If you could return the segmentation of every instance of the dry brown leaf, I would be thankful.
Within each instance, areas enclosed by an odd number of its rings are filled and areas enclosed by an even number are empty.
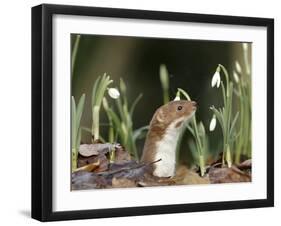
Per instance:
[[[81,171],[86,171],[91,172],[95,170],[95,169],[99,167],[100,163],[99,159],[97,162],[94,162],[84,166],[76,169],[74,172]]]
[[[136,187],[136,184],[134,180],[130,180],[126,178],[115,178],[115,176],[112,180],[112,187],[115,188],[123,188]]]
[[[248,174],[242,171],[235,166],[233,164],[233,166],[229,168],[225,167],[223,168],[219,168],[211,167],[209,171],[209,176],[211,183],[223,183],[242,182],[250,182],[251,180],[251,176]]]
[[[128,161],[132,159],[130,154],[122,147],[124,146],[119,145],[115,147],[115,158],[114,162],[116,163],[120,163],[124,161]]]
[[[79,150],[79,154],[84,157],[89,157],[94,155],[105,154],[109,152],[113,149],[114,145],[109,143],[103,143],[105,144],[99,143],[95,144],[81,144]]]
[[[176,184],[181,185],[199,184],[210,184],[210,181],[208,177],[207,176],[203,177],[201,177],[195,172],[189,169],[185,166],[179,166],[177,169],[175,177],[173,178]]]
[[[116,187],[120,186],[125,187],[135,187],[136,185],[135,181],[143,179],[145,174],[150,167],[152,163],[150,164],[138,163],[134,160],[129,161],[117,164],[116,163],[110,164],[110,168],[106,171],[105,170],[101,170],[102,166],[102,162],[106,162],[102,160],[100,164],[96,169],[92,170],[95,172],[80,171],[72,172],[72,189],[80,189],[101,188]],[[115,183],[113,185],[113,178]],[[100,158],[102,155],[97,156]],[[108,167],[108,164],[105,166]]]
[[[99,176],[97,173],[95,173],[84,171],[78,171],[73,173],[72,174],[72,190],[91,189],[101,188],[105,188],[109,186],[111,186],[111,180],[108,180],[107,178]]]
[[[174,182],[173,178],[161,178],[153,176],[149,174],[145,174],[144,180],[138,181],[138,186],[143,187],[161,186],[170,185],[175,185],[175,180]]]
[[[245,169],[251,169],[252,165],[252,161],[253,160],[249,159],[247,160],[246,160],[238,165],[237,166],[238,168],[242,170]]]
[[[99,154],[101,155],[88,157],[84,157],[80,155],[79,154],[77,164],[79,168],[91,164],[95,163],[99,161],[99,166],[95,169],[93,170],[96,172],[100,172],[105,171],[109,168],[108,167],[109,162],[107,158],[104,154]]]
[[[110,164],[109,169],[108,171],[103,173],[104,174],[112,175],[117,178],[124,178],[136,180],[141,180],[144,176],[144,174],[150,170],[151,166],[152,163],[147,164],[145,163],[139,163],[134,160],[130,160],[132,161],[124,161],[121,163],[114,163]]]
[[[108,166],[109,162],[106,156],[104,155],[99,155],[98,157],[98,161],[100,161],[99,167],[94,170],[94,172],[103,172],[107,170],[108,170]]]

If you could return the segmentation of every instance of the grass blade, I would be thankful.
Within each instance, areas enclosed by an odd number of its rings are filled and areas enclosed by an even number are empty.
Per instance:
[[[71,117],[72,125],[71,123],[72,131],[72,148],[76,147],[76,136],[77,132],[76,129],[77,131],[76,126],[77,126],[76,119],[76,105],[74,97],[72,95],[72,102],[71,106],[72,110]]]
[[[101,79],[101,76],[99,76],[95,82],[92,90],[92,108],[95,104],[96,96],[97,88]]]
[[[235,127],[239,114],[239,112],[237,112],[231,124],[230,133],[229,131],[230,137],[232,137]]]
[[[132,118],[133,116],[133,114],[136,106],[141,99],[143,95],[142,93],[140,94],[139,94],[137,98],[136,98],[132,104],[131,108],[130,109],[130,114]]]
[[[76,115],[76,122],[77,128],[79,127],[83,111],[85,102],[85,94],[83,94],[80,98],[77,106]]]
[[[133,136],[133,140],[136,141],[137,139],[141,139],[145,137],[146,134],[149,129],[149,128],[148,124],[147,126],[144,126],[139,128],[135,130],[134,129]]]

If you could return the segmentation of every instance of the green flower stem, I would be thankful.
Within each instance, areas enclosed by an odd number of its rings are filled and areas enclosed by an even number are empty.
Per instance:
[[[202,151],[201,153],[202,148],[201,139],[200,141],[197,125],[196,117],[195,114],[192,118],[192,122],[195,133],[196,138],[196,142],[199,147],[199,154],[202,155]],[[191,101],[191,99],[187,93],[183,90],[179,88],[178,89],[185,97],[188,101]]]
[[[80,123],[84,107],[85,99],[85,94],[83,94],[79,100],[77,107],[75,101],[74,97],[72,97],[72,102],[71,106],[72,110],[71,115],[71,129],[72,141],[71,139],[72,145],[72,151],[71,149],[72,155],[72,170],[75,170],[77,167],[77,158],[81,140],[81,128]]]
[[[168,90],[163,90],[163,101],[164,103],[168,103],[169,101],[169,95]]]
[[[108,139],[109,143],[113,143],[114,141],[114,135],[113,120],[111,115],[109,111],[109,106],[106,98],[104,97],[102,101],[104,110],[106,111],[107,116],[109,124]]]
[[[110,84],[114,81],[110,80],[110,77],[105,74],[103,76],[99,76],[95,82],[93,87],[92,94],[92,121],[93,119],[92,126],[92,142],[94,143],[95,141],[100,139],[99,134],[99,114],[102,101],[106,90],[109,85]]]
[[[117,107],[118,113],[117,115],[112,109],[108,107],[107,103],[105,100],[103,105],[108,115],[109,123],[109,124],[113,126],[109,128],[109,140],[111,140],[115,130],[116,136],[120,136],[121,143],[125,148],[125,149],[133,155],[134,155],[135,159],[138,160],[138,154],[134,138],[133,137],[133,128],[132,117],[135,106],[140,99],[141,95],[134,101],[129,112],[128,107],[128,103],[126,95],[126,86],[125,82],[121,79],[120,80],[120,85],[121,95],[119,98],[115,99],[115,103]]]
[[[199,135],[197,122],[196,117],[196,115],[194,115],[191,122],[192,124],[192,128],[194,132],[196,147],[198,154],[199,158],[198,165],[199,163],[200,172],[201,176],[204,176],[205,172],[205,163],[203,149],[203,144],[202,144],[200,136]],[[191,99],[189,95],[183,89],[179,88],[178,87],[178,91],[189,101],[191,101]],[[202,138],[202,139],[206,139],[204,138],[206,137]]]
[[[229,97],[229,75],[226,69],[223,65],[219,64],[219,68],[222,68],[223,71],[225,76],[226,82],[227,88],[226,86],[227,93],[227,97]]]
[[[113,123],[111,118],[109,118],[109,128],[108,139],[109,143],[113,143],[114,141],[114,134]]]
[[[201,177],[203,177],[206,171],[205,168],[205,160],[203,155],[199,155],[199,161],[200,173]]]
[[[251,105],[248,99],[249,99],[249,95],[247,91],[249,91],[250,90],[245,87],[243,87],[243,90],[245,98],[244,104],[245,112],[245,130],[244,145],[243,154],[249,157],[251,155],[249,155],[251,139],[251,112],[250,105]]]
[[[73,77],[73,73],[75,65],[76,58],[77,54],[80,41],[81,36],[80,35],[76,35],[75,43],[74,43],[71,60],[71,64],[72,68],[71,66],[72,75]]]
[[[249,49],[248,51],[249,46],[247,49],[243,51],[244,60],[246,68],[246,72],[249,77],[250,74],[250,65],[248,57],[249,57]],[[250,44],[245,44],[248,45]]]
[[[228,167],[231,167],[232,165],[232,160],[230,148],[230,145],[227,145],[226,152],[226,158],[225,156]]]
[[[92,138],[92,143],[94,143],[96,139],[97,141],[99,138],[99,118],[100,106],[94,106],[93,109],[93,117],[92,132],[93,137]]]
[[[76,148],[72,148],[72,172],[77,169],[77,162],[78,150]]]
[[[244,82],[245,76],[244,79],[241,78],[239,83],[237,84],[238,88],[237,95],[239,103],[238,107],[241,113],[240,116],[240,120],[238,130],[239,128],[239,135],[235,143],[236,147],[235,159],[235,163],[238,164],[240,163],[240,159],[242,154],[248,156],[246,157],[251,158],[251,96],[250,81],[247,80],[247,79],[250,76],[246,76],[246,80]]]
[[[225,75],[226,83],[226,98],[224,120],[226,125],[225,126],[225,135],[224,152],[225,152],[224,156],[223,156],[227,163],[228,167],[231,167],[232,163],[231,153],[230,148],[229,142],[230,136],[231,119],[232,111],[232,101],[233,89],[233,85],[229,80],[229,75],[226,69],[223,65],[219,64],[219,67],[222,68],[223,74]],[[225,164],[223,161],[223,165]]]
[[[240,127],[239,125],[240,132],[236,145],[235,162],[237,164],[241,163],[240,162],[241,153],[243,145],[244,135],[242,129],[244,125],[245,114],[244,110],[243,99],[242,100],[243,96],[241,87],[241,83],[239,83],[238,86],[239,103],[240,113],[241,111],[240,118]]]
[[[122,121],[125,123],[127,121],[124,109],[122,105],[121,99],[119,97],[117,100],[116,98],[116,103],[119,113],[120,116]]]
[[[229,79],[229,75],[226,69],[223,65],[219,64],[217,71],[222,70],[225,77],[226,83],[226,87],[225,87],[223,82],[221,82],[224,106],[218,110],[214,107],[211,107],[211,109],[216,116],[220,124],[222,130],[223,136],[223,148],[222,165],[224,166],[226,161],[228,167],[231,167],[232,163],[232,160],[231,145],[234,140],[236,135],[235,132],[235,126],[237,119],[239,115],[239,112],[236,113],[234,117],[232,117],[233,94],[233,84]]]

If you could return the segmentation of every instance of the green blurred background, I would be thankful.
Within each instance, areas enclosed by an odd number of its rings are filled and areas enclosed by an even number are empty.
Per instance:
[[[117,36],[90,35],[81,35],[73,72],[72,85],[72,94],[77,101],[84,92],[86,95],[86,101],[83,116],[80,124],[85,127],[91,128],[92,121],[91,114],[91,94],[93,85],[97,77],[105,73],[109,74],[114,83],[109,87],[118,87],[120,77],[123,78],[127,86],[127,92],[129,104],[142,92],[143,97],[136,107],[133,120],[133,125],[134,129],[147,125],[150,121],[156,109],[163,104],[162,90],[159,78],[159,68],[160,64],[165,64],[169,72],[170,82],[170,99],[174,99],[178,87],[182,88],[188,92],[192,99],[198,103],[197,117],[198,121],[202,121],[207,129],[213,113],[209,109],[210,105],[221,106],[222,102],[221,90],[216,88],[211,88],[211,80],[218,64],[224,65],[232,78],[232,73],[237,59],[243,68],[244,64],[242,43],[236,42],[214,41],[191,40],[156,38],[129,37]],[[222,134],[218,124],[216,130],[211,133],[208,130],[211,151],[216,152],[221,151]],[[188,138],[188,133],[183,140],[182,160],[186,161],[188,153],[188,145],[186,145]],[[82,143],[91,143],[91,138],[90,133],[82,132]],[[100,117],[102,122],[107,122],[107,118],[105,113],[102,109]],[[71,34],[71,44],[73,48],[77,34]],[[140,154],[141,152],[144,140],[141,140],[137,147]],[[106,136],[107,127],[101,127],[101,135]],[[251,54],[251,44],[249,50]]]

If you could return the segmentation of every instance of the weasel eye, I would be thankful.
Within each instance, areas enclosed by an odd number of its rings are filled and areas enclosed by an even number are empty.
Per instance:
[[[177,110],[181,111],[179,110],[182,110],[182,106],[178,106],[177,109]]]

